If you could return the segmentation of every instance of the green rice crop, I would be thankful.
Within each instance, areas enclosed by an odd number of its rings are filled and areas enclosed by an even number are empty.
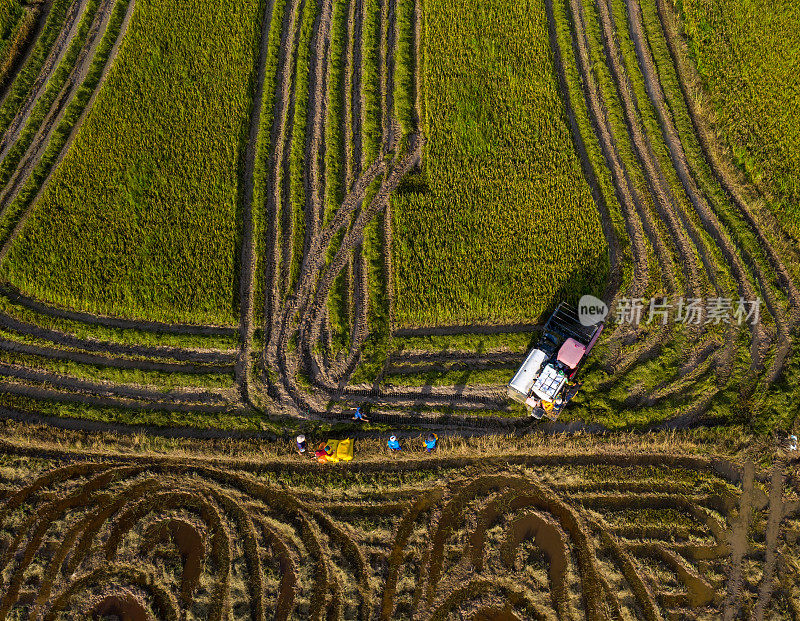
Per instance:
[[[800,5],[794,0],[690,0],[675,3],[683,18],[691,56],[707,88],[715,120],[716,130],[750,180],[773,196],[775,211],[787,229],[796,239],[800,238],[800,71]]]
[[[9,91],[0,109],[0,132],[6,130],[27,96],[30,89],[43,66],[45,61],[60,30],[63,26],[67,10],[70,4],[70,0],[54,0],[47,17],[46,22],[27,60],[9,87]],[[27,20],[33,21],[34,13],[29,11],[23,19],[22,24]],[[7,68],[4,63],[0,76],[4,81]]]
[[[424,172],[394,200],[394,259],[397,324],[404,325],[523,321],[534,320],[557,300],[574,298],[601,289],[608,272],[607,248],[597,212],[575,154],[553,68],[543,1],[537,0],[509,4],[493,0],[468,8],[441,0],[432,0],[425,5],[424,64],[426,150]]]
[[[24,13],[24,9],[17,0],[0,0],[0,51],[2,51],[2,46],[10,37],[13,32],[14,28]]]
[[[98,8],[98,0],[93,0],[87,4],[87,9],[82,16],[78,30],[71,42],[69,48],[62,61],[48,81],[46,89],[37,99],[33,110],[16,142],[0,165],[0,183],[7,184],[40,128],[45,118],[59,95],[76,63],[82,48],[86,44],[88,34]]]
[[[230,324],[235,322],[235,274],[238,249],[237,208],[240,152],[246,139],[252,77],[259,40],[260,1],[203,2],[139,0],[123,45],[104,86],[70,150],[45,191],[3,267],[4,277],[38,298],[88,311],[156,320]]]

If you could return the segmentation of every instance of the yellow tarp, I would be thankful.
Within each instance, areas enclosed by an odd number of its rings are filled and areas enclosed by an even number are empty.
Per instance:
[[[330,452],[327,456],[327,461],[330,462],[334,462],[334,463],[339,461],[339,457],[337,455],[337,450],[339,442],[338,440],[330,440],[330,439],[326,442],[326,446],[330,448]]]
[[[349,461],[353,459],[354,451],[354,444],[352,439],[345,439],[339,441],[336,451],[337,458],[342,461]]]
[[[326,442],[325,446],[330,448],[330,452],[326,457],[327,461],[335,463],[341,461],[349,461],[353,459],[354,450],[354,444],[352,439],[336,440],[330,439]]]

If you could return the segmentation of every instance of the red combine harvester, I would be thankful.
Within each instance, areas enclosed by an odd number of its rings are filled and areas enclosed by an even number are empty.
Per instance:
[[[565,303],[560,303],[545,325],[542,337],[508,385],[508,394],[510,398],[526,405],[532,416],[539,418],[546,416],[555,420],[581,386],[573,380],[603,331],[604,323],[586,326],[580,321],[576,309]]]

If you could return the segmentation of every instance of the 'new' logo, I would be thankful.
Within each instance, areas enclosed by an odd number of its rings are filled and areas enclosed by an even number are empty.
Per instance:
[[[588,327],[596,325],[605,319],[609,311],[608,306],[601,300],[591,295],[585,295],[579,300],[578,311],[578,316],[582,325]]]

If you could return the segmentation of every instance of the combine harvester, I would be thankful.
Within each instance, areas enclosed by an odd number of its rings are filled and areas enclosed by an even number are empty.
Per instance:
[[[542,337],[508,385],[509,398],[524,404],[535,418],[541,418],[546,415],[554,421],[578,391],[581,385],[574,381],[575,376],[597,341],[604,327],[602,322],[587,327],[581,322],[575,309],[566,303],[560,303],[545,325]]]

